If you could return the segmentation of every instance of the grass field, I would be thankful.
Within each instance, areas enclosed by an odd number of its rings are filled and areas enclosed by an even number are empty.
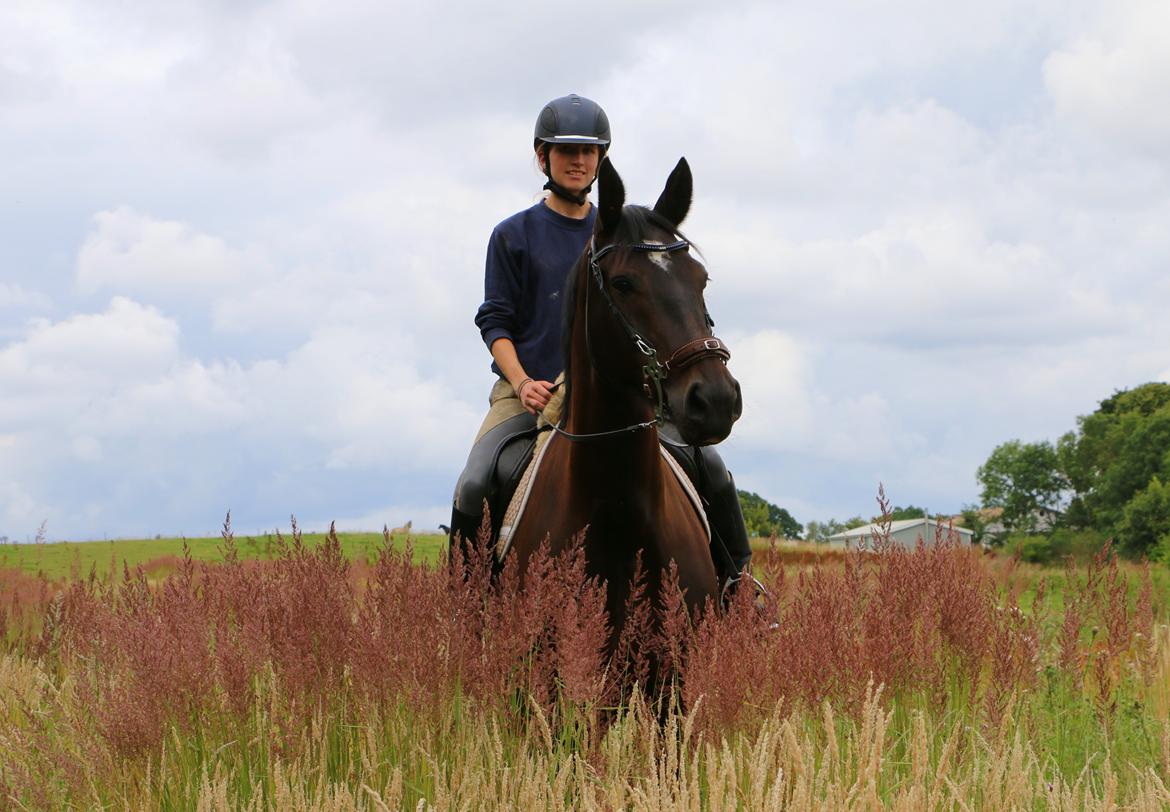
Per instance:
[[[50,580],[85,577],[93,570],[100,577],[108,577],[111,571],[121,578],[124,566],[133,569],[141,564],[153,576],[169,574],[183,554],[183,544],[188,545],[193,560],[209,562],[222,561],[222,537],[202,538],[167,537],[151,539],[125,539],[105,541],[0,544],[0,568],[16,569],[31,574],[43,573]],[[383,533],[343,533],[337,533],[344,554],[349,560],[366,561],[374,559],[384,544]],[[242,559],[266,559],[275,556],[277,539],[274,533],[258,536],[241,536],[233,540]],[[417,560],[433,564],[446,546],[446,537],[435,534],[411,536]],[[320,546],[326,535],[321,533],[304,533],[304,544],[311,548]],[[406,535],[395,535],[391,540],[400,548],[405,545]]]
[[[183,554],[183,544],[187,545],[194,561],[217,562],[222,560],[223,539],[219,537],[188,538],[184,537],[165,537],[149,539],[124,539],[100,541],[0,544],[0,569],[18,570],[31,575],[42,574],[51,581],[89,576],[91,569],[101,578],[108,578],[111,572],[121,578],[124,567],[143,566],[151,578],[170,574]],[[375,559],[384,545],[384,534],[372,532],[337,532],[342,551],[348,560],[365,562]],[[239,536],[233,540],[242,559],[269,559],[275,555],[277,542],[275,533],[256,536]],[[446,537],[438,534],[423,534],[410,536],[416,562],[434,565],[447,545]],[[788,545],[795,555],[810,560],[825,553],[815,545]],[[304,544],[311,548],[319,547],[327,535],[322,533],[304,533]],[[397,549],[403,549],[407,539],[405,534],[390,536]],[[752,545],[759,550],[767,549],[767,539],[756,539]]]
[[[188,540],[189,563],[178,539],[0,547],[0,678],[0,809],[795,809],[1170,809],[1170,588],[1166,573],[1103,557],[1070,570],[1019,564],[957,548],[859,556],[802,545],[759,546],[755,563],[776,594],[763,614],[744,597],[724,613],[688,623],[666,591],[657,632],[625,634],[613,659],[599,656],[605,630],[598,591],[572,556],[519,582],[456,579],[449,568],[433,566],[447,544],[442,536],[413,539],[414,560],[403,557],[404,539],[344,534],[282,546],[273,539]],[[674,666],[652,705],[641,695],[647,651]],[[142,576],[123,577],[121,562],[143,565]],[[110,573],[117,578],[74,580],[72,574]]]

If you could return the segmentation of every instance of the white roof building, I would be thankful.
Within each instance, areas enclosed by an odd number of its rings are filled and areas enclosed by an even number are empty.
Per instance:
[[[918,518],[890,522],[889,535],[891,543],[908,548],[915,548],[920,537],[928,545],[935,544],[937,521],[927,518]],[[882,532],[881,524],[874,523],[853,528],[833,535],[828,538],[829,543],[843,546],[847,543],[854,547],[872,548]],[[942,530],[945,539],[949,528],[958,536],[961,543],[973,544],[973,531],[957,526],[950,528],[944,524]]]

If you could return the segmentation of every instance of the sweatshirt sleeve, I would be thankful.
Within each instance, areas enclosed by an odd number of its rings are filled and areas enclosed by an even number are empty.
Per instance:
[[[514,239],[498,226],[493,232],[488,244],[485,272],[485,290],[484,301],[478,310],[475,320],[485,344],[489,349],[494,341],[502,337],[514,340],[523,286],[523,282]]]

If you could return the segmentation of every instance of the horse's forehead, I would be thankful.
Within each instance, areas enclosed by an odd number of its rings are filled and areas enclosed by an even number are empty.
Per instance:
[[[656,266],[668,274],[675,270],[687,267],[687,263],[694,260],[687,251],[677,251],[681,258],[675,258],[676,251],[659,251],[650,250],[645,252],[646,257]],[[675,244],[678,240],[677,235],[670,235],[665,238],[647,235],[638,240],[642,244],[648,246],[663,246]]]
[[[671,253],[666,251],[654,251],[652,250],[647,252],[647,256],[650,261],[665,272],[670,273],[672,269]],[[659,245],[664,246],[667,244],[663,241],[654,239],[645,239],[644,245]]]

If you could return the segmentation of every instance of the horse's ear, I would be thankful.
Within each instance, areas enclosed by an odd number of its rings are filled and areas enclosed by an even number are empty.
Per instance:
[[[685,158],[681,158],[667,180],[665,188],[654,207],[654,211],[676,226],[681,225],[687,214],[691,205],[693,192],[693,179],[689,165]]]
[[[625,202],[625,191],[623,182],[607,156],[599,166],[598,176],[599,222],[599,231],[603,234],[609,233],[616,229],[621,220],[622,209]]]

